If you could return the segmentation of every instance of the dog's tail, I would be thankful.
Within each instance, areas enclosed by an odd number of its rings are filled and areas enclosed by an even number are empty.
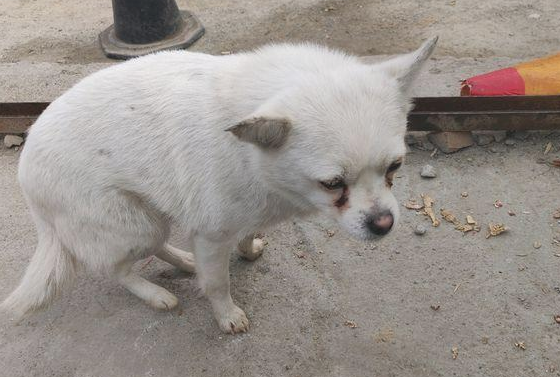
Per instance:
[[[0,309],[6,311],[12,315],[14,320],[19,320],[28,314],[48,305],[60,292],[62,287],[75,277],[75,259],[63,246],[55,232],[54,229],[40,229],[38,233],[39,239],[35,253],[19,285],[0,305]]]

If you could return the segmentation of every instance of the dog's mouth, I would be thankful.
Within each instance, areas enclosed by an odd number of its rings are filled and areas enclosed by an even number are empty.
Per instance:
[[[390,234],[392,230],[386,233],[381,235],[370,232],[367,228],[368,227],[363,227],[362,230],[362,236],[357,238],[363,241],[377,241],[383,238],[389,234]]]
[[[361,226],[357,227],[348,228],[346,225],[340,224],[344,231],[348,234],[353,238],[359,241],[363,241],[367,242],[380,240],[388,234],[382,235],[378,235],[373,233],[369,231],[366,225]]]

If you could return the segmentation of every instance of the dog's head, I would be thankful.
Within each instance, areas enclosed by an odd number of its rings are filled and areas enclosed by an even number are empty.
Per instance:
[[[411,104],[406,92],[417,73],[434,48],[437,38],[433,38],[414,52],[373,65],[366,65],[348,58],[348,64],[311,75],[303,75],[292,88],[268,101],[252,115],[229,130],[241,140],[256,145],[257,155],[264,179],[270,188],[303,210],[318,209],[335,217],[346,230],[360,239],[373,239],[387,234],[398,219],[398,204],[391,191],[394,175],[403,162],[406,149],[404,138]]]

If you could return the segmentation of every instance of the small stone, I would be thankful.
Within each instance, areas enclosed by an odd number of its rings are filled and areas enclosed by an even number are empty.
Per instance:
[[[417,235],[421,236],[425,234],[427,230],[426,229],[423,225],[417,225],[414,230],[414,233]]]
[[[428,164],[423,166],[420,173],[421,177],[428,178],[435,178],[437,175],[436,169],[431,165]]]
[[[466,192],[463,192],[461,193],[461,197],[465,198],[468,197],[468,192],[464,191]]]
[[[328,237],[333,237],[335,234],[336,233],[332,230],[327,230],[326,233]]]
[[[8,148],[14,147],[15,146],[19,146],[22,144],[23,144],[24,139],[22,137],[15,135],[6,135],[4,138],[4,145]]]
[[[470,131],[459,131],[457,132],[436,132],[428,134],[428,138],[430,142],[434,144],[440,150],[445,153],[453,153],[459,150],[470,146],[474,144],[474,140]]]
[[[509,138],[507,138],[504,143],[506,144],[504,145],[510,146],[514,146],[516,143],[517,142],[513,139]]]
[[[507,136],[507,131],[496,131],[493,133],[494,139],[495,141],[499,143],[503,142],[506,140]]]
[[[533,243],[533,247],[536,249],[537,249],[541,248],[542,244],[538,241],[536,241]]]
[[[560,315],[556,315],[554,318],[555,322],[559,324],[560,324]]]
[[[490,144],[493,143],[494,139],[495,138],[491,135],[485,134],[479,134],[477,135],[476,136],[476,141],[479,146],[485,146]]]
[[[505,147],[501,144],[497,144],[489,147],[488,150],[493,153],[502,153],[506,151]]]

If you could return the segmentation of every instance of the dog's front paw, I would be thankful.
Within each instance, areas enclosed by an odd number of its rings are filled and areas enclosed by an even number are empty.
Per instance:
[[[234,305],[229,310],[219,314],[216,312],[216,318],[220,327],[221,331],[228,333],[233,334],[241,332],[246,332],[249,327],[249,322],[243,310]]]

